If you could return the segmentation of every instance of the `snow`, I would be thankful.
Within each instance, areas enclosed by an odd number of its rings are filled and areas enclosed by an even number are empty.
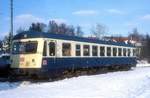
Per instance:
[[[150,68],[150,65],[147,60],[141,60],[139,61],[138,59],[137,64],[136,66],[139,67],[148,67],[149,66]]]
[[[105,74],[96,75],[88,76],[83,76],[71,78],[53,82],[34,83],[24,82],[8,83],[10,82],[1,82],[0,85],[0,98],[150,98],[150,67],[140,67],[136,68],[133,68],[133,69],[129,71],[113,72]]]

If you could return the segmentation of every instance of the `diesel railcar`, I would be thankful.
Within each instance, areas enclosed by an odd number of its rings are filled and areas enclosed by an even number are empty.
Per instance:
[[[129,68],[136,65],[136,49],[133,45],[120,42],[108,41],[86,38],[56,34],[51,33],[35,32],[24,32],[17,34],[13,39],[12,51],[11,60],[11,69],[13,73],[21,75],[33,75],[52,76],[60,72],[64,72],[67,70],[86,69],[98,68],[109,67],[113,67],[117,66],[122,67],[127,67]]]

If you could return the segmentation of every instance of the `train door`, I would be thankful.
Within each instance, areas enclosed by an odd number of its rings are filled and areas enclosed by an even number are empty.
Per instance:
[[[56,65],[56,41],[52,40],[48,42],[48,56],[50,57],[51,67],[57,66]]]
[[[43,54],[44,58],[47,58],[45,62],[49,65],[55,65],[56,61],[56,41],[52,40],[48,41],[45,41],[44,43],[44,47]]]
[[[44,47],[43,52],[43,56],[50,57],[54,57],[52,58],[56,57],[56,41],[44,41]]]
[[[51,57],[55,58],[56,56],[56,41],[49,41],[48,44],[48,53],[50,54],[47,54]]]

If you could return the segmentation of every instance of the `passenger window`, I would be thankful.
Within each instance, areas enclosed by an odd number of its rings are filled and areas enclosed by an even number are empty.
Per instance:
[[[123,56],[126,56],[126,52],[127,52],[125,47],[124,49],[123,47]]]
[[[118,48],[118,56],[122,56],[122,48]]]
[[[133,56],[136,56],[136,49],[133,49]]]
[[[83,55],[86,56],[90,56],[90,49],[89,45],[84,45],[83,48]]]
[[[71,44],[69,43],[63,43],[62,46],[62,55],[65,56],[71,56]]]
[[[80,45],[76,45],[76,56],[81,56],[81,46]]]
[[[105,47],[101,46],[103,47],[100,47],[100,56],[105,56]]]
[[[113,56],[117,56],[117,48],[113,48]]]
[[[98,50],[97,46],[92,46],[92,56],[98,56]]]
[[[55,46],[55,42],[50,42],[49,45],[49,56],[55,56],[55,51],[56,47]]]
[[[48,42],[44,41],[43,54],[43,56],[47,56],[47,43]]]
[[[131,56],[131,51],[132,50],[128,49],[128,56]]]
[[[140,56],[140,48],[136,48],[136,55],[134,56]]]
[[[107,56],[111,56],[111,47],[107,47]]]

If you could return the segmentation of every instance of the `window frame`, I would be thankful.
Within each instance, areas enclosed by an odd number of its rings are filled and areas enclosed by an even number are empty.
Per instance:
[[[54,57],[55,55],[56,57],[57,51],[56,53],[56,48],[57,46],[56,41],[49,41],[47,45],[49,46],[47,46],[48,48],[48,56]],[[50,48],[50,43],[54,43],[55,48],[54,46],[55,51],[54,49],[54,55],[50,55],[50,50],[51,46]]]
[[[62,45],[62,51],[61,49],[62,53],[62,56],[65,57],[71,57],[72,55],[71,51],[72,53],[71,49],[72,51],[71,43],[67,42],[63,42]],[[64,44],[69,44],[70,46],[69,55],[64,55],[64,48],[63,50],[64,46],[63,48]]]
[[[118,47],[118,56],[121,57],[122,55],[122,48],[120,47]]]
[[[107,52],[106,55],[107,53],[107,57],[111,57],[112,55],[111,56],[112,49],[111,51],[111,46],[107,46],[106,48]],[[110,49],[110,51],[107,50]],[[109,56],[108,54],[109,52]]]
[[[80,57],[81,56],[81,44],[75,44],[75,56]],[[77,47],[78,45],[80,48],[78,50]],[[78,51],[80,55],[77,55],[77,53]]]
[[[131,49],[128,48],[127,51],[128,49],[127,56],[130,57],[131,55]]]
[[[98,55],[98,46],[96,45],[92,45],[92,55],[93,57],[97,57]],[[96,50],[94,52],[94,47]],[[96,55],[95,56],[95,54],[96,54]]]
[[[136,50],[137,49],[133,48],[133,56],[136,57]]]
[[[99,54],[102,58],[103,57],[105,56],[105,52],[106,52],[105,46],[100,46],[99,49],[100,50]],[[103,51],[102,52],[102,50],[103,50]],[[104,55],[101,55],[102,54]]]
[[[90,57],[90,51],[91,53],[90,49],[91,51],[90,46],[91,45],[86,44],[84,45],[83,46],[83,56],[88,57]],[[85,55],[86,50],[85,52],[85,46],[88,46],[88,55]]]
[[[113,51],[112,56],[116,57],[117,55],[117,51],[118,53],[117,48],[118,47],[112,47],[112,53]],[[115,52],[115,50],[116,50],[116,51]],[[114,54],[115,54],[115,55],[114,56]]]
[[[123,48],[123,56],[126,57],[127,55],[127,49],[125,48]]]

